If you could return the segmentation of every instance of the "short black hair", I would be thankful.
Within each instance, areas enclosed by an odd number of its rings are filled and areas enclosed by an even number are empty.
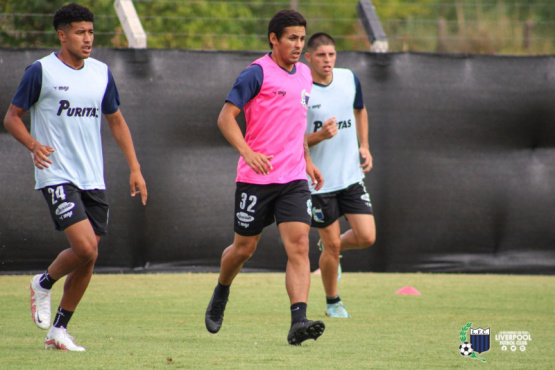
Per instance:
[[[307,44],[307,48],[310,52],[315,50],[322,45],[331,45],[335,46],[335,42],[333,38],[333,37],[328,34],[323,32],[320,32],[315,34],[310,37]]]
[[[278,40],[280,39],[283,34],[286,27],[297,26],[303,26],[306,30],[307,23],[305,18],[298,12],[294,10],[290,9],[285,9],[277,12],[272,18],[269,23],[268,28],[268,40],[270,40],[271,32],[275,34]],[[272,43],[269,41],[270,48],[272,48]]]
[[[55,14],[53,20],[53,25],[56,31],[60,29],[69,25],[74,22],[94,22],[94,15],[91,10],[84,6],[74,3],[70,3],[58,9]]]

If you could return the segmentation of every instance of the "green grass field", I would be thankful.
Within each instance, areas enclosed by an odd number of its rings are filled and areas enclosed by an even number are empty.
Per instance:
[[[285,368],[314,369],[412,369],[451,368],[546,369],[555,367],[555,276],[343,273],[340,292],[352,319],[329,319],[324,315],[325,303],[320,277],[313,275],[308,310],[309,319],[322,319],[326,324],[325,334],[318,341],[308,341],[297,347],[288,345],[286,339],[290,322],[289,304],[284,285],[284,273],[242,273],[234,280],[222,330],[216,335],[209,334],[204,327],[204,313],[218,275],[209,274],[95,275],[67,330],[88,350],[83,353],[44,350],[45,332],[35,327],[30,317],[28,284],[31,276],[0,276],[0,369],[35,368],[47,369],[198,368],[248,369]],[[471,321],[473,328],[491,328],[491,350],[480,355],[487,363],[461,356],[458,351],[460,329]],[[503,352],[494,335],[501,331],[528,331],[531,336],[525,351]],[[396,295],[395,291],[404,286],[413,286],[423,294],[417,296]],[[53,290],[53,311],[58,306],[62,285],[59,281]]]

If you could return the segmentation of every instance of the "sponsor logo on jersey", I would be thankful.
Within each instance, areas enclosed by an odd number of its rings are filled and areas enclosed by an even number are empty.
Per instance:
[[[60,204],[55,211],[55,214],[59,216],[60,215],[65,213],[71,210],[75,207],[75,203],[71,202],[64,202]]]
[[[243,222],[244,222],[248,223],[253,221],[254,219],[254,217],[244,212],[238,212],[236,215],[237,219]]]
[[[349,128],[352,126],[351,119],[346,120],[338,121],[337,124],[338,130],[342,129]],[[323,127],[323,122],[321,121],[314,121],[313,124],[314,128],[313,132],[317,132],[319,130]]]
[[[99,117],[98,113],[99,109],[95,107],[78,107],[72,108],[70,102],[66,100],[59,100],[59,108],[57,112],[57,116],[64,114],[69,117],[94,117],[98,118]]]

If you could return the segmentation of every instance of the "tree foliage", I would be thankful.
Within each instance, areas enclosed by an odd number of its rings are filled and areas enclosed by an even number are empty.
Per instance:
[[[555,31],[555,5],[545,0],[453,0],[372,0],[389,40],[391,51],[432,51],[478,53],[546,54],[555,52],[555,42],[552,36]],[[295,7],[308,19],[308,34],[323,31],[331,34],[336,38],[338,50],[368,50],[370,45],[363,28],[357,19],[356,5],[358,0],[173,0],[135,0],[134,4],[147,36],[149,48],[166,48],[228,50],[267,50],[267,23],[278,9]],[[58,41],[51,24],[54,11],[69,1],[53,0],[0,0],[0,45],[17,47],[58,46]],[[95,45],[105,47],[127,47],[127,42],[114,8],[114,0],[83,0],[78,2],[89,7],[95,14]]]

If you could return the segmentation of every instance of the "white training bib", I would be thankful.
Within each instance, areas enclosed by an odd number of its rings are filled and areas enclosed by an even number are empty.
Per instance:
[[[356,89],[354,74],[349,69],[333,68],[333,81],[327,87],[314,83],[308,107],[307,120],[307,135],[321,130],[324,122],[330,118],[337,117],[338,134],[309,148],[312,161],[321,172],[324,179],[324,185],[318,192],[311,188],[312,194],[328,193],[344,189],[350,185],[361,181],[364,177],[360,164],[356,124],[353,107],[355,99]]]
[[[31,108],[31,135],[42,144],[50,146],[56,150],[49,157],[53,163],[43,170],[35,169],[36,189],[62,183],[72,183],[82,190],[105,189],[103,166],[101,131],[102,101],[108,85],[108,65],[91,58],[86,59],[83,68],[76,70],[66,65],[53,53],[39,60],[42,68],[42,85],[39,99]]]

